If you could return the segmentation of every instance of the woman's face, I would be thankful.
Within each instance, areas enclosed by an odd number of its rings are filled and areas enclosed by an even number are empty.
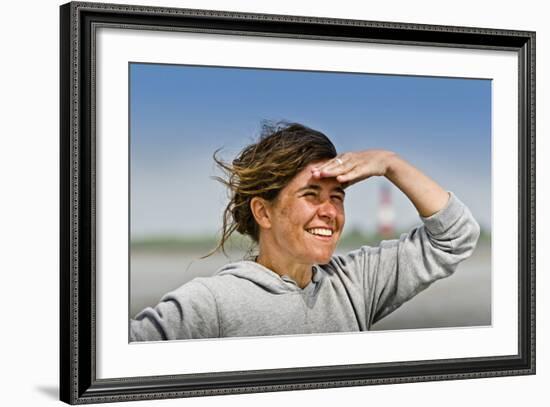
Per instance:
[[[293,178],[289,184],[281,190],[277,198],[270,207],[270,213],[271,227],[264,232],[270,234],[268,241],[272,247],[267,248],[272,252],[284,256],[287,260],[305,264],[327,264],[333,254],[345,223],[344,204],[345,193],[341,184],[333,178],[316,179],[312,177],[312,168],[324,162],[311,163]]]

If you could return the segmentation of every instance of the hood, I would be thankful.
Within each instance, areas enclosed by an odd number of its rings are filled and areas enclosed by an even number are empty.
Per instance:
[[[248,280],[261,287],[268,292],[275,294],[283,294],[291,292],[301,292],[302,290],[293,279],[286,275],[281,276],[260,264],[252,261],[238,261],[240,262],[231,263],[224,266],[215,273],[216,276],[221,276],[230,275]],[[312,284],[316,284],[321,280],[322,272],[318,266],[313,266]],[[309,285],[304,288],[305,290]]]

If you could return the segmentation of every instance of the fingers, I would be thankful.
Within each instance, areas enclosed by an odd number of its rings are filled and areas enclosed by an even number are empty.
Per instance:
[[[388,161],[390,156],[395,153],[384,150],[366,150],[357,152],[347,152],[327,161],[324,164],[312,169],[312,176],[317,179],[334,177],[343,185],[348,186],[374,176],[385,176],[388,170]]]
[[[337,177],[338,176],[346,173],[352,170],[354,166],[350,159],[345,156],[346,155],[342,155],[330,160],[321,166],[316,168],[312,169],[312,173],[314,177],[321,178]]]
[[[356,182],[363,178],[361,173],[356,169],[353,169],[343,174],[341,174],[336,176],[336,180],[342,184],[344,184],[347,186],[351,185]]]

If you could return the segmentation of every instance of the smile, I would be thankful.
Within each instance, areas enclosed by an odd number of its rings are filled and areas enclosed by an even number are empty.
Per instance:
[[[306,231],[311,234],[317,236],[330,237],[333,235],[333,231],[331,229],[323,228],[314,228],[310,229],[307,229]]]

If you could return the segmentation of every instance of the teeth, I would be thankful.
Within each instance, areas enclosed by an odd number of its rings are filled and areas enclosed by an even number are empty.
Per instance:
[[[333,233],[332,230],[323,228],[315,228],[311,229],[308,229],[307,231],[312,234],[316,235],[327,236],[332,236]]]

